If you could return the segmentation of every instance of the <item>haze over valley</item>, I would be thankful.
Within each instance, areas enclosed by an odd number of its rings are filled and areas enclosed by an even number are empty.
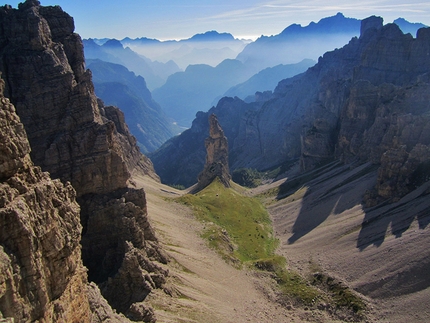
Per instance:
[[[288,1],[165,3],[107,2],[103,5],[77,2],[55,5],[49,1],[27,0],[0,8],[0,322],[268,322],[430,322],[430,254],[430,28],[426,19],[430,6],[392,1],[356,5],[347,1],[335,6],[304,1],[298,6]],[[269,26],[276,26],[279,31],[265,34]],[[191,36],[177,37],[193,29]],[[105,36],[98,24],[105,24]]]

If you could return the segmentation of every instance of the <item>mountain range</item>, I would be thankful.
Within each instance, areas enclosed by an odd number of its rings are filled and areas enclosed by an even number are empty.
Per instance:
[[[360,39],[355,37],[344,47],[325,54],[316,65],[303,74],[280,82],[271,97],[256,109],[254,104],[249,105],[238,99],[231,101],[222,98],[217,106],[209,110],[206,114],[216,113],[230,143],[230,170],[245,167],[263,170],[279,166],[290,161],[300,159],[302,170],[308,170],[334,158],[349,160],[356,158],[370,158],[377,163],[382,155],[382,148],[374,148],[363,142],[371,142],[375,145],[384,135],[379,133],[378,138],[370,136],[370,127],[381,122],[367,106],[374,106],[380,104],[378,100],[393,100],[395,94],[406,90],[409,85],[419,81],[418,76],[426,72],[427,62],[419,54],[420,46],[424,46],[423,38],[414,38],[408,34],[404,35],[396,24],[389,24],[383,28],[379,26],[370,30],[378,30],[379,36],[365,33],[362,29]],[[167,156],[172,156],[179,145],[182,150],[188,150],[186,155],[201,154],[203,147],[187,141],[188,132],[200,137],[206,136],[207,128],[204,120],[208,118],[201,113],[193,122],[192,127],[179,136],[171,139],[151,156],[157,172],[165,183],[188,185],[197,177],[197,169],[201,169],[202,165],[196,165],[196,169],[187,175],[182,170],[180,176],[184,181],[179,182],[174,170],[182,161],[177,157],[174,169],[166,165]],[[372,52],[372,46],[385,39],[387,43],[383,52]],[[425,112],[425,100],[416,104],[417,108],[416,112],[420,115]],[[347,116],[352,114],[361,117],[350,124]],[[365,95],[375,96],[374,101],[364,102]],[[394,88],[390,90],[385,84],[393,83]],[[235,124],[234,131],[228,126],[223,124]],[[346,136],[342,134],[343,129],[350,134]],[[390,113],[397,114],[394,107]],[[350,112],[356,107],[361,110]],[[185,158],[184,164],[190,165]]]
[[[166,141],[180,132],[179,127],[175,126],[172,120],[167,117],[159,105],[154,101],[150,92],[146,86],[145,78],[136,75],[128,70],[122,65],[110,63],[104,61],[87,59],[87,66],[92,72],[93,79],[96,95],[103,100],[105,104],[119,107],[124,114],[126,122],[130,130],[136,138],[141,151],[144,153],[152,152],[158,148]]]
[[[211,31],[178,41],[160,41],[155,39],[141,38],[134,39],[126,38],[120,41],[112,39],[94,40],[84,40],[86,59],[98,59],[123,65],[135,73],[144,77],[155,99],[167,116],[185,127],[189,127],[197,111],[206,111],[211,107],[224,95],[238,95],[243,99],[249,95],[251,99],[256,92],[272,91],[280,80],[305,71],[311,65],[309,59],[299,64],[301,60],[311,58],[315,60],[325,52],[344,45],[352,37],[359,34],[360,20],[345,17],[340,13],[334,16],[328,17],[304,27],[294,24],[284,29],[280,34],[268,37],[263,36],[247,45],[244,41],[235,39],[231,34]],[[416,31],[421,25],[398,19],[399,24],[409,32]],[[185,70],[181,72],[173,60],[178,63],[178,57],[184,58],[192,52],[199,55],[191,57],[186,64],[180,64]],[[239,85],[258,72],[249,82]],[[237,62],[229,57],[237,56]],[[210,59],[212,55],[217,56],[215,60]],[[231,55],[231,51],[239,54]],[[229,89],[237,85],[237,89]]]
[[[430,28],[419,28],[415,38],[393,23],[383,25],[383,18],[373,16],[360,21],[360,32],[341,47],[324,53],[315,64],[303,72],[277,82],[275,89],[256,93],[253,98],[223,97],[208,112],[198,111],[191,127],[169,141],[150,155],[163,182],[188,186],[196,182],[198,170],[198,185],[186,191],[162,184],[150,161],[141,151],[125,120],[137,133],[167,131],[169,122],[147,88],[145,79],[120,64],[85,58],[83,41],[74,31],[74,19],[58,6],[43,7],[38,0],[26,0],[15,9],[7,5],[0,9],[0,321],[11,322],[180,322],[345,322],[429,322],[430,262],[428,247],[430,240]],[[113,39],[96,46],[106,46],[104,54],[135,58],[140,56]],[[224,64],[230,69],[250,71],[248,64],[230,58],[215,66],[200,66],[209,74]],[[250,176],[253,188],[243,187],[232,181],[228,170]],[[162,139],[155,134],[141,138],[141,147],[157,146]],[[279,78],[278,67],[261,71],[271,78]],[[95,96],[99,92],[107,102],[122,104],[125,112]],[[229,37],[215,32],[199,37]],[[329,19],[321,24],[331,30]]]
[[[149,58],[154,61],[165,62],[172,60],[184,71],[189,64],[206,64],[212,66],[216,66],[225,59],[234,59],[246,45],[247,41],[236,39],[229,33],[219,33],[216,31],[208,31],[201,34],[196,34],[188,39],[161,41],[155,39],[141,38],[132,39],[126,38],[121,40],[123,45],[130,48],[136,52]]]
[[[162,85],[166,80],[168,76],[180,70],[176,63],[170,60],[165,63],[161,63],[157,61],[153,61],[133,51],[127,47],[125,49],[120,41],[113,39],[108,40],[102,45],[98,45],[93,39],[84,40],[85,59],[99,59],[107,62],[119,64],[124,66],[138,75],[144,77],[149,89],[153,89]]]

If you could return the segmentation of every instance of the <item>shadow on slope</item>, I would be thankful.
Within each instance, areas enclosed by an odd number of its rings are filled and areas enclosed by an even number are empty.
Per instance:
[[[349,214],[364,215],[361,225],[351,226],[342,233],[342,226],[334,226],[341,231],[332,234],[332,244],[339,243],[338,238],[352,234],[355,240],[355,247],[364,258],[356,258],[369,262],[375,261],[381,263],[372,269],[368,268],[370,276],[364,279],[356,286],[356,290],[373,298],[387,298],[409,294],[424,290],[430,287],[430,259],[422,244],[429,240],[425,236],[425,230],[430,223],[430,182],[424,183],[395,203],[382,203],[372,208],[365,208],[363,204],[363,197],[366,192],[374,187],[377,174],[377,166],[368,163],[355,167],[351,165],[343,165],[337,162],[333,162],[313,171],[298,176],[286,181],[279,187],[278,200],[285,199],[287,203],[300,199],[301,203],[300,209],[292,227],[292,234],[288,240],[288,244],[294,244],[319,227],[325,226],[333,228],[332,223],[339,224],[343,221],[348,221],[345,211],[350,210]],[[372,246],[376,248],[364,254],[365,249]],[[339,217],[334,221],[327,221],[329,217]],[[372,260],[363,260],[371,254]],[[382,247],[385,241],[387,246]],[[312,240],[316,237],[308,237]]]
[[[396,203],[390,204],[384,203],[372,208],[366,208],[362,205],[364,193],[373,188],[377,174],[377,166],[367,163],[353,168],[349,165],[342,165],[337,162],[332,162],[317,169],[287,180],[279,188],[277,200],[288,198],[292,200],[296,198],[302,198],[301,208],[292,229],[293,235],[288,239],[289,245],[294,243],[324,223],[329,216],[338,216],[347,210],[359,206],[364,214],[365,214],[357,240],[356,247],[361,251],[372,245],[379,247],[384,241],[389,231],[398,239],[408,229],[416,218],[420,229],[425,229],[430,222],[430,200],[428,196],[430,192],[430,183],[426,183],[404,197]]]
[[[309,233],[316,228],[324,223],[330,215],[336,216],[351,208],[361,204],[362,194],[359,193],[371,188],[374,182],[376,175],[376,167],[369,163],[350,169],[351,165],[343,165],[338,162],[332,162],[312,171],[306,173],[286,181],[280,187],[277,199],[282,199],[298,193],[301,189],[302,193],[296,196],[303,199],[300,211],[296,219],[292,229],[293,235],[288,239],[288,243],[292,244]]]
[[[380,205],[368,210],[365,215],[360,233],[358,237],[357,246],[361,251],[372,244],[378,247],[384,242],[388,230],[398,239],[408,230],[415,219],[418,221],[418,225],[421,230],[425,229],[430,222],[430,183],[428,182],[423,185],[402,198],[401,200],[395,203],[386,205]]]

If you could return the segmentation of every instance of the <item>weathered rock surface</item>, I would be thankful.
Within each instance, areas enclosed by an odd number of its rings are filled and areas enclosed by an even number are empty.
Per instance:
[[[0,260],[0,317],[12,318],[17,322],[41,321],[50,322],[91,322],[91,313],[86,291],[87,279],[86,268],[82,265],[80,240],[82,228],[79,219],[79,206],[76,201],[76,193],[70,183],[63,184],[58,180],[52,180],[48,173],[41,171],[40,167],[34,166],[29,156],[30,146],[23,126],[15,112],[15,108],[3,94],[4,83],[0,79]]]
[[[170,184],[180,184],[189,187],[195,184],[197,179],[205,164],[206,152],[204,143],[209,134],[209,126],[208,119],[211,114],[215,114],[227,138],[232,143],[240,132],[240,120],[251,110],[257,110],[265,102],[256,102],[248,104],[238,98],[231,98],[225,97],[220,100],[216,107],[212,107],[208,112],[198,112],[191,128],[186,130],[178,136],[172,138],[163,145],[160,149],[153,153],[148,155],[154,164],[155,171],[160,177],[163,183]],[[231,155],[231,143],[230,146],[230,162],[235,157]]]
[[[229,172],[228,157],[228,142],[215,114],[211,114],[209,118],[209,136],[205,141],[205,145],[207,153],[206,158],[206,162],[203,170],[198,177],[198,183],[196,189],[197,191],[202,189],[209,185],[214,180],[218,178],[225,187],[230,187],[231,176]]]
[[[135,302],[142,302],[151,289],[160,287],[167,272],[157,263],[168,261],[160,250],[147,218],[144,190],[132,190],[127,187],[131,172],[138,166],[150,172],[151,164],[140,152],[124,121],[124,115],[116,107],[106,107],[95,96],[90,72],[85,70],[82,43],[79,35],[75,34],[73,19],[59,7],[41,7],[39,1],[27,0],[16,9],[6,6],[0,8],[0,66],[5,82],[5,94],[15,106],[27,133],[33,161],[45,171],[49,171],[52,177],[71,184],[76,190],[77,199],[81,207],[80,217],[84,227],[82,241],[83,261],[89,268],[89,277],[98,281],[110,304],[115,305],[116,299],[121,298],[121,311],[125,311]],[[139,257],[139,266],[128,266],[125,260],[129,251],[134,251],[134,257]],[[145,281],[158,282],[153,284],[147,283],[143,293],[127,297]],[[8,162],[3,165],[6,171],[18,162]],[[124,289],[121,276],[125,279],[131,290]],[[80,248],[68,247],[80,257]],[[59,233],[60,241],[72,233],[66,231],[64,235]],[[73,243],[79,244],[79,229]],[[67,280],[72,276],[66,274],[60,279]],[[22,149],[17,145],[14,151],[18,154]],[[34,244],[42,243],[35,238]],[[68,261],[65,254],[62,261]],[[65,269],[71,266],[66,262]],[[71,275],[74,270],[68,269]],[[55,290],[54,296],[59,297]]]
[[[136,165],[140,157],[134,138],[115,128],[114,124],[104,117],[103,107],[98,106],[89,71],[85,71],[82,44],[79,35],[73,33],[74,27],[73,19],[58,7],[40,7],[37,1],[28,1],[20,5],[19,10],[3,7],[0,11],[2,30],[0,37],[1,50],[0,65],[6,85],[5,94],[14,104],[27,132],[32,149],[31,156],[35,164],[50,172],[52,177],[70,181],[77,191],[79,196],[88,193],[104,193],[117,188],[124,187],[132,167]]]
[[[336,159],[346,162],[357,160],[361,162],[371,161],[380,165],[383,154],[391,149],[398,149],[404,145],[408,155],[417,144],[429,146],[430,74],[430,28],[419,29],[416,38],[402,33],[396,24],[384,24],[380,17],[371,17],[362,21],[361,34],[359,38],[354,37],[345,47],[324,54],[316,65],[303,74],[280,82],[271,97],[254,110],[237,98],[231,106],[219,104],[217,115],[226,115],[220,120],[229,142],[230,170],[245,167],[263,171],[300,159],[302,170],[307,171]],[[163,159],[162,154],[169,156],[172,149],[189,146],[180,137],[160,148],[153,160],[161,179],[165,181],[166,167],[160,168],[159,161]],[[398,180],[382,174],[376,188],[378,192],[381,185],[400,188]],[[402,188],[403,193],[391,191],[392,197],[406,193]],[[169,170],[168,177],[175,179],[174,170]],[[229,124],[234,124],[237,131],[230,131]],[[383,169],[388,164],[384,162],[380,173],[387,174]],[[234,107],[247,112],[238,114]],[[421,167],[423,161],[413,167]],[[175,162],[182,164],[180,159]]]

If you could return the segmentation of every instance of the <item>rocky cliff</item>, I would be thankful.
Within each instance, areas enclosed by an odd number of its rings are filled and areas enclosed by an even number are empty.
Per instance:
[[[48,173],[41,171],[40,167],[34,166],[29,156],[30,146],[23,126],[15,112],[15,108],[3,95],[4,82],[0,80],[0,259],[0,317],[13,318],[18,322],[42,321],[51,322],[91,322],[91,314],[88,297],[86,292],[87,284],[86,268],[82,265],[80,240],[82,227],[79,221],[79,206],[76,201],[76,192],[70,183],[63,184],[58,180],[52,180]]]
[[[215,114],[224,132],[230,143],[234,141],[240,130],[240,121],[250,110],[258,110],[264,102],[261,101],[248,104],[238,98],[231,98],[225,97],[218,102],[217,106],[212,108],[207,112],[198,112],[194,120],[191,128],[186,130],[180,135],[170,139],[159,149],[155,152],[148,155],[154,163],[154,167],[163,182],[167,184],[179,184],[188,187],[196,183],[199,174],[204,167],[206,152],[204,143],[209,134],[209,126],[208,119],[211,114]],[[231,154],[231,143],[229,149],[229,159],[235,158]]]
[[[395,150],[399,153],[404,149],[408,156],[401,159],[410,174],[421,168],[424,161],[425,149],[420,145],[429,146],[429,100],[428,93],[430,65],[430,28],[419,29],[415,38],[408,34],[403,34],[395,23],[384,25],[381,18],[371,17],[362,21],[360,37],[355,37],[343,48],[324,54],[316,65],[303,74],[280,82],[270,99],[260,104],[261,108],[252,109],[239,99],[223,112],[216,112],[219,116],[224,114],[229,124],[235,124],[236,131],[230,132],[223,118],[219,118],[230,144],[230,170],[245,167],[263,170],[299,159],[303,172],[335,159],[349,162],[356,160],[361,162],[370,161],[383,166],[380,171],[380,179],[376,187],[377,195],[382,198],[383,191],[392,191],[391,196],[404,193],[395,193],[402,178],[384,170],[386,166],[396,168]],[[168,154],[172,147],[165,146],[155,155],[154,162],[157,170],[162,153]],[[235,107],[248,111],[242,114],[235,112]],[[181,146],[187,146],[179,139],[175,139]],[[414,146],[420,157],[415,158]],[[162,169],[159,174],[164,181]],[[413,162],[406,162],[410,157]]]
[[[231,176],[229,172],[228,159],[228,142],[220,125],[217,118],[214,114],[211,114],[209,118],[209,136],[205,141],[206,153],[207,151],[205,165],[203,170],[198,177],[198,183],[196,189],[198,191],[204,188],[218,178],[225,187],[230,187]]]
[[[124,121],[124,116],[117,108],[104,106],[95,96],[90,72],[85,69],[82,42],[78,34],[74,34],[74,20],[59,7],[41,7],[39,1],[27,0],[16,9],[6,6],[0,8],[0,67],[5,84],[5,94],[15,106],[27,133],[31,149],[30,155],[35,164],[51,174],[52,178],[59,178],[63,183],[70,182],[76,191],[77,200],[81,207],[80,216],[83,227],[82,250],[84,264],[89,268],[89,277],[98,283],[102,292],[112,306],[136,320],[152,321],[151,310],[140,304],[151,290],[161,286],[167,274],[160,263],[168,261],[158,247],[157,241],[147,220],[145,194],[143,190],[132,190],[127,185],[131,172],[136,166],[149,172],[151,165],[140,153]]]

